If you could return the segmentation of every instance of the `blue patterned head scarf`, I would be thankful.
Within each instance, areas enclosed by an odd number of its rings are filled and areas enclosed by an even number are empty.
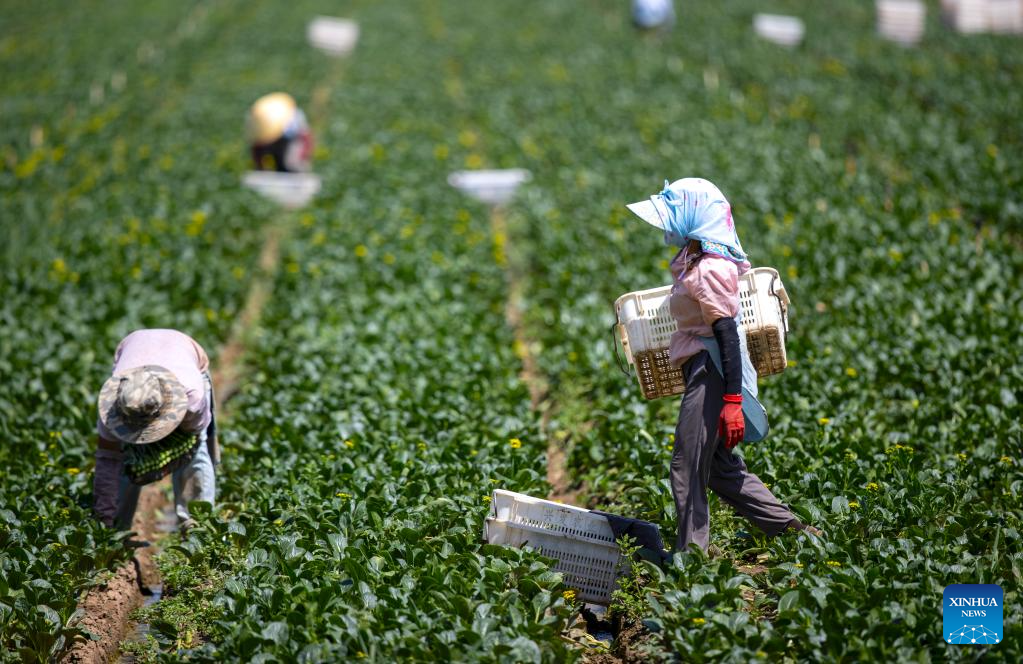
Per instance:
[[[746,261],[747,257],[741,246],[732,217],[730,205],[718,188],[709,181],[699,178],[684,178],[669,184],[666,180],[663,190],[651,199],[662,221],[666,244],[683,247],[691,240],[700,240],[703,251],[720,255],[738,263]]]

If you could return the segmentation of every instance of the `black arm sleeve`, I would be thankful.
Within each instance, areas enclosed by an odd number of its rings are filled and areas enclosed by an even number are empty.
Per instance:
[[[742,382],[742,369],[738,331],[735,319],[722,317],[713,323],[712,328],[720,349],[725,389],[725,394],[741,394]]]

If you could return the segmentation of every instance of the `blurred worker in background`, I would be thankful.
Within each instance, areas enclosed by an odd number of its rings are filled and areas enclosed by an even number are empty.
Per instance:
[[[142,486],[172,474],[175,510],[179,525],[186,528],[194,523],[188,513],[188,502],[198,500],[214,503],[215,494],[214,465],[220,462],[213,408],[213,391],[207,354],[197,342],[184,333],[167,329],[144,329],[133,332],[122,340],[115,351],[112,375],[103,385],[98,400],[98,443],[94,481],[95,511],[102,523],[122,529],[130,528]]]
[[[255,170],[273,170],[281,172],[306,172],[310,170],[313,147],[313,139],[305,115],[291,96],[285,93],[278,92],[263,96],[254,103],[247,117],[246,127]]]
[[[767,415],[757,398],[756,373],[747,355],[744,335],[740,331],[739,277],[751,267],[738,239],[728,201],[713,183],[697,177],[668,182],[660,193],[628,206],[632,212],[664,233],[665,243],[680,249],[670,265],[673,279],[669,308],[677,326],[669,344],[669,362],[683,371],[685,383],[670,466],[670,481],[676,505],[678,529],[677,550],[686,550],[693,543],[708,550],[710,518],[707,493],[708,488],[770,536],[792,529],[821,534],[818,529],[803,524],[732,451],[740,441],[759,441],[767,435]]]
[[[632,18],[635,26],[643,30],[664,29],[669,29],[674,25],[675,19],[673,0],[632,0]]]

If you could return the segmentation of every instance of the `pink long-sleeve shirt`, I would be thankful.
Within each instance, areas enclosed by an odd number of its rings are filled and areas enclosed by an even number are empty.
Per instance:
[[[673,366],[680,367],[690,358],[705,348],[700,338],[713,336],[712,323],[723,317],[734,318],[739,312],[739,297],[738,278],[752,267],[747,260],[740,264],[713,253],[698,253],[694,255],[684,250],[673,259],[670,268],[674,279],[669,304],[671,313],[676,322],[677,328],[669,343],[669,360]]]
[[[143,329],[131,333],[122,340],[115,352],[113,374],[146,365],[158,365],[172,372],[186,389],[188,411],[179,427],[183,431],[197,434],[205,430],[211,421],[211,407],[207,401],[204,374],[209,368],[209,361],[205,350],[190,336],[172,329]],[[109,440],[116,440],[102,423],[97,422],[97,431],[100,437]]]

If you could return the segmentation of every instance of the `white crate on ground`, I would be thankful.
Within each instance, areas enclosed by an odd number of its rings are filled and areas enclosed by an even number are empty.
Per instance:
[[[359,27],[356,22],[348,19],[321,16],[316,16],[307,26],[307,39],[311,46],[336,56],[346,55],[353,51],[359,38]]]
[[[459,171],[449,174],[448,181],[450,185],[473,198],[489,205],[500,205],[510,201],[521,184],[531,179],[531,173],[525,169],[484,169],[482,170]]]
[[[310,173],[294,173],[270,171],[249,171],[243,177],[243,184],[286,208],[293,209],[303,207],[318,193],[321,187],[321,181],[318,175]]]
[[[672,367],[668,361],[668,349],[676,324],[670,310],[671,285],[628,293],[616,299],[615,306],[619,334],[627,362],[635,367],[642,394],[648,399],[679,395],[684,391],[684,380],[681,370]],[[760,377],[781,373],[787,366],[785,339],[788,329],[788,314],[790,299],[777,271],[773,268],[761,267],[750,270],[739,279],[739,297],[743,315],[742,333],[746,334],[747,348],[752,362]]]
[[[877,16],[877,28],[880,35],[885,38],[903,45],[911,45],[917,43],[924,34],[926,14],[926,6],[922,0],[877,0],[876,4]]]
[[[612,592],[616,589],[621,554],[607,519],[588,510],[504,490],[495,490],[492,495],[490,512],[484,524],[484,538],[488,543],[519,548],[528,546],[557,561],[554,569],[564,575],[565,583],[576,590],[577,598],[585,602],[606,605],[610,603]]]
[[[991,32],[1006,34],[1023,34],[1023,0],[988,0],[988,19]]]
[[[803,21],[797,17],[781,15],[760,13],[755,15],[753,23],[755,32],[758,36],[774,43],[789,47],[797,46],[803,39],[805,32],[805,27]]]
[[[957,31],[964,34],[977,34],[986,32],[990,29],[989,0],[942,0],[942,7],[943,18],[947,24]]]

